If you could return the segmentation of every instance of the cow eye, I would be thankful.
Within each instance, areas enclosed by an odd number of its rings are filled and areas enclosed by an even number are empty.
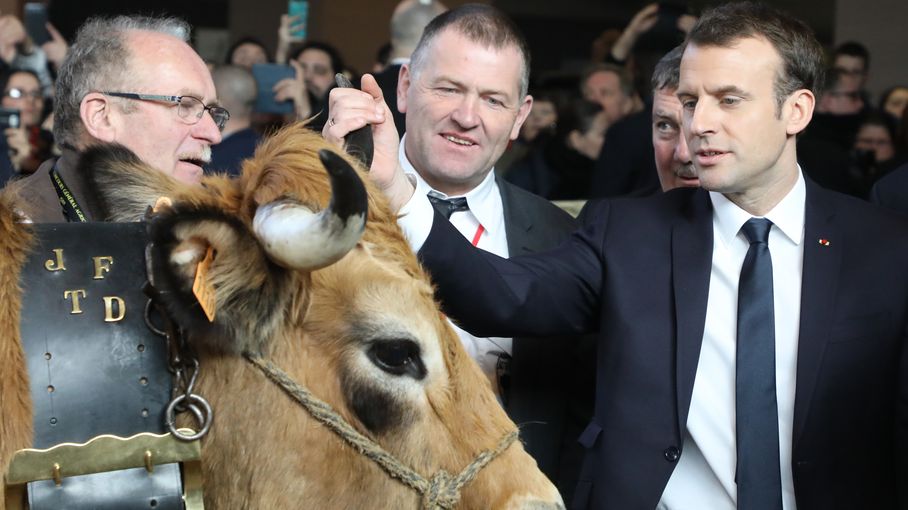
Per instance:
[[[419,346],[411,340],[395,339],[397,340],[379,340],[372,343],[368,350],[367,355],[374,364],[387,373],[397,376],[409,376],[419,380],[425,377],[426,369],[421,359]]]

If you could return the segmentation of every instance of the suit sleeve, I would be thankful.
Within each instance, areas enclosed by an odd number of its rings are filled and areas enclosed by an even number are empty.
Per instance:
[[[592,332],[596,329],[599,296],[603,271],[603,260],[600,253],[607,210],[598,223],[577,231],[558,247],[548,252],[505,259],[474,247],[437,213],[431,230],[419,253],[420,259],[428,269],[437,288],[436,294],[445,312],[464,329],[477,336],[546,336]]]
[[[896,426],[895,435],[896,451],[895,455],[896,461],[896,486],[899,509],[908,510],[908,325],[904,326],[901,345],[902,349],[899,369],[896,410]]]

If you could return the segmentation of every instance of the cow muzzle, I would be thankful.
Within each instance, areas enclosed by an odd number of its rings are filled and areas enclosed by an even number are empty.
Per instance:
[[[260,206],[256,211],[253,223],[253,229],[271,260],[285,268],[310,271],[325,267],[339,260],[358,243],[364,230],[368,211],[368,197],[363,183],[351,165],[337,154],[324,149],[319,151],[319,158],[329,174],[332,196],[327,209],[316,212],[292,198],[284,198]]]

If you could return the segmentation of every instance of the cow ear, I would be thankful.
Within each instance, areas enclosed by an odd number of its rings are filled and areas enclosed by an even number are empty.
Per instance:
[[[177,203],[152,216],[149,223],[152,281],[156,295],[171,317],[182,327],[194,332],[193,338],[218,351],[234,353],[263,352],[263,339],[270,338],[289,300],[287,288],[294,276],[270,262],[250,229],[237,218],[213,207]]]
[[[154,204],[160,196],[175,196],[178,192],[180,184],[172,178],[144,163],[131,151],[122,145],[114,144],[104,144],[89,148],[80,156],[78,168],[80,173],[85,176],[91,187],[97,190],[97,201],[104,219],[115,221],[141,221],[149,205]]]

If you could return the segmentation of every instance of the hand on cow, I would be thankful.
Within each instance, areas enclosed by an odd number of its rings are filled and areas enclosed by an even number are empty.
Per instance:
[[[329,95],[329,119],[322,131],[323,138],[343,149],[345,137],[350,133],[369,124],[372,128],[374,149],[370,175],[372,179],[386,195],[393,210],[397,211],[409,200],[414,191],[413,185],[405,175],[398,159],[399,139],[390,110],[383,98],[381,89],[371,75],[367,74],[362,77],[362,90],[340,87],[332,89]]]

